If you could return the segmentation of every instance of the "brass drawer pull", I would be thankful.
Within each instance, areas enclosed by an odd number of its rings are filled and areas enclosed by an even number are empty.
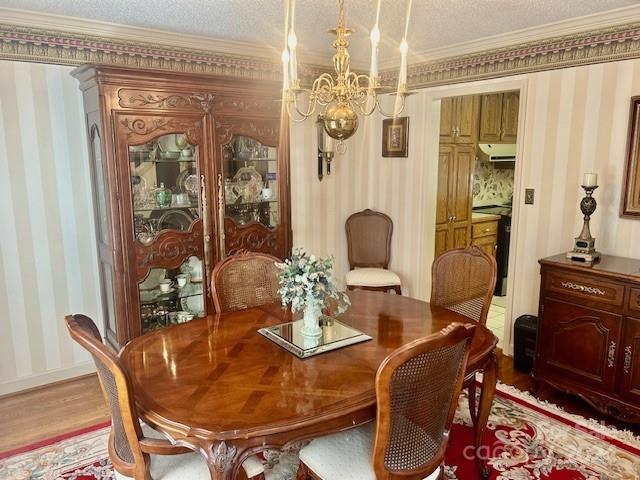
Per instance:
[[[605,291],[596,287],[591,287],[570,282],[561,282],[561,286],[565,288],[591,294],[603,296],[607,293]]]
[[[626,346],[625,350],[624,369],[625,374],[629,374],[631,370],[632,354],[632,347],[630,346]]]
[[[616,343],[613,341],[611,341],[609,346],[608,353],[608,357],[607,359],[608,363],[608,367],[611,368],[614,366],[615,361]]]

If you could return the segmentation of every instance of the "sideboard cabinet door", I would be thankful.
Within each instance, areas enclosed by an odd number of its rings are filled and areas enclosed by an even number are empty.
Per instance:
[[[597,390],[610,391],[613,387],[615,380],[617,350],[619,346],[622,320],[620,316],[545,297],[539,346],[543,351],[541,368],[555,377],[561,378],[563,382],[570,382],[583,385],[588,385]]]
[[[625,329],[621,348],[623,349],[621,353],[622,363],[620,389],[620,394],[627,399],[640,405],[640,319],[627,317],[625,320]]]

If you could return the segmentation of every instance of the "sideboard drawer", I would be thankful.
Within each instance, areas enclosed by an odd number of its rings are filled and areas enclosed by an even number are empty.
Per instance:
[[[473,223],[472,228],[472,238],[477,238],[487,236],[496,235],[498,230],[498,221],[488,221],[486,222]]]
[[[624,286],[620,284],[606,282],[599,279],[567,272],[561,272],[552,270],[547,273],[546,289],[550,291],[572,296],[586,300],[598,302],[616,306],[622,306],[624,299]]]
[[[630,291],[629,306],[627,307],[631,310],[640,312],[640,288],[631,288]]]

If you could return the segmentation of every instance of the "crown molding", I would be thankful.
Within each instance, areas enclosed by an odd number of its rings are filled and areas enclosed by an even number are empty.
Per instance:
[[[280,52],[272,46],[255,44],[182,33],[178,33],[46,13],[0,7],[0,59],[16,60],[73,65],[92,63],[120,65],[143,68],[153,68],[256,78],[278,79],[281,74]],[[300,68],[302,77],[311,76],[322,70],[330,57],[315,52],[300,52],[306,61]]]
[[[89,63],[209,74],[247,78],[277,80],[281,78],[281,64],[275,48],[271,47],[191,35],[180,34],[61,16],[0,8],[0,59],[72,65]],[[547,25],[430,51],[414,56],[409,71],[409,87],[413,89],[430,86],[463,82],[601,62],[640,58],[640,5]],[[327,55],[305,54],[311,62],[299,65],[302,82],[309,82],[326,70]],[[397,79],[397,67],[384,69],[381,76],[384,84],[393,84]]]
[[[582,33],[573,33],[546,39],[522,43],[510,46],[412,64],[408,73],[409,88],[414,89],[493,78],[582,65],[640,58],[640,20],[633,23],[606,27]],[[381,73],[382,81],[391,84],[397,80],[397,69],[387,69]]]
[[[530,43],[548,41],[555,38],[604,30],[627,24],[640,23],[640,4],[584,16],[532,27],[447,46],[410,53],[409,60],[410,65],[425,63],[455,57],[460,57],[476,53],[496,50]],[[399,62],[393,59],[381,63],[380,70],[390,70],[399,66]]]

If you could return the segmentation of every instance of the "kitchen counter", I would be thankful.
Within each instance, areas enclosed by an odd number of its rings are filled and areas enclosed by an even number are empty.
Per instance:
[[[481,213],[477,212],[472,212],[472,223],[476,223],[490,221],[497,221],[501,219],[500,215],[490,214]]]

